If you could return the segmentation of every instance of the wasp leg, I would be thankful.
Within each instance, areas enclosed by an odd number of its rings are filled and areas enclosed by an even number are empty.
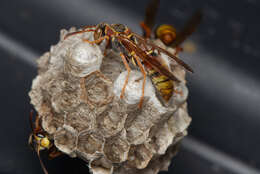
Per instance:
[[[83,30],[70,33],[67,34],[64,38],[64,40],[73,35],[74,35],[87,32],[94,32],[97,30],[91,29],[87,30],[83,29]]]
[[[143,74],[144,78],[143,78],[142,93],[139,104],[139,108],[141,108],[143,103],[144,95],[144,91],[146,80],[146,73],[144,68],[139,58],[136,54],[133,54],[134,58],[135,58],[140,69]]]
[[[102,36],[104,37],[100,37],[99,39],[92,41],[86,40],[88,39],[83,39],[83,41],[88,43],[91,44],[99,44],[105,39],[109,40],[111,38],[108,36]]]
[[[93,28],[97,26],[95,25],[91,25],[89,26],[85,26],[81,29],[84,30],[85,30],[89,28]]]
[[[39,116],[36,116],[35,123],[35,127],[34,131],[37,132],[40,130],[41,130],[40,121],[40,120]]]
[[[90,74],[90,75],[95,74],[109,83],[112,83],[112,81],[99,71],[98,70],[91,73]]]
[[[144,34],[145,39],[146,38],[150,38],[151,36],[151,32],[152,32],[150,27],[147,26],[144,22],[140,22],[140,25],[143,30]]]
[[[39,158],[40,164],[44,172],[44,174],[48,174],[48,173],[47,169],[46,169],[44,164],[41,158],[40,153],[40,146],[39,144],[36,150],[38,158]]]
[[[48,157],[49,159],[53,159],[63,154],[62,152],[58,151],[56,152],[50,153]]]
[[[120,55],[127,70],[127,75],[122,89],[120,97],[122,99],[124,95],[125,89],[128,82],[129,77],[130,73],[131,70],[127,61],[123,53],[120,53]]]
[[[63,154],[62,152],[57,150],[57,148],[53,145],[49,150],[48,158],[52,160],[53,159]]]
[[[176,50],[174,54],[175,56],[179,54],[179,53],[183,51],[183,48],[179,46],[178,46],[175,48]]]
[[[34,129],[33,116],[33,110],[30,111],[29,119],[30,125],[33,132],[35,132]]]

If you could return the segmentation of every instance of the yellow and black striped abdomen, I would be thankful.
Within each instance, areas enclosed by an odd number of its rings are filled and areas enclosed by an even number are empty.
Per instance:
[[[151,68],[147,68],[147,71],[152,81],[152,82],[156,88],[156,89],[165,101],[168,102],[171,97],[173,94],[174,87],[173,83],[174,82],[167,77],[168,76],[163,75]]]

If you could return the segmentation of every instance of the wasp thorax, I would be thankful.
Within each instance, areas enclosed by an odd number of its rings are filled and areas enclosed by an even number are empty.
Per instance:
[[[122,24],[111,24],[111,27],[117,32],[126,32],[124,31],[128,28],[124,25]]]
[[[187,134],[186,130],[190,123],[191,119],[187,113],[186,104],[186,100],[188,93],[185,83],[181,86],[175,86],[178,95],[171,97],[177,102],[173,102],[168,106],[164,106],[159,98],[155,87],[148,73],[145,80],[143,75],[138,68],[134,70],[131,66],[130,59],[129,64],[132,69],[128,78],[128,83],[125,88],[124,95],[120,98],[125,79],[127,78],[127,72],[121,56],[113,51],[103,58],[103,55],[98,45],[86,43],[81,39],[98,38],[104,34],[105,29],[111,34],[109,38],[115,37],[114,43],[111,48],[116,47],[121,52],[125,50],[128,53],[124,46],[113,32],[125,32],[120,35],[128,36],[125,31],[129,29],[121,24],[116,24],[110,25],[101,23],[97,27],[96,32],[80,33],[76,35],[71,35],[70,39],[66,39],[53,46],[49,53],[41,57],[39,61],[39,74],[34,82],[30,94],[31,102],[35,107],[42,120],[40,123],[46,135],[36,138],[40,141],[34,141],[34,145],[38,145],[45,149],[52,145],[59,151],[72,157],[79,157],[88,163],[92,174],[141,174],[145,173],[156,174],[160,171],[168,167],[173,156],[176,151],[176,144]],[[175,76],[183,72],[182,68],[177,64],[172,72]],[[139,102],[142,95],[143,83],[145,81],[143,104],[141,108],[138,107]],[[185,81],[185,75],[178,76],[180,81]],[[131,43],[133,38],[126,37]],[[137,47],[139,43],[134,42]],[[65,31],[61,34],[66,35]],[[105,33],[107,37],[109,33]]]

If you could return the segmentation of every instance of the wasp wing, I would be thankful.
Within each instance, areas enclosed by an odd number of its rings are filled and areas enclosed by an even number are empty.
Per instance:
[[[195,12],[186,23],[181,31],[177,33],[175,41],[174,41],[170,46],[174,48],[178,46],[189,36],[195,31],[202,19],[202,14],[201,10],[199,10]]]
[[[142,37],[135,33],[133,33],[134,37],[135,35],[137,39],[144,44],[149,45],[153,48],[157,49],[159,51],[164,53],[171,58],[175,60],[173,61],[177,61],[176,62],[187,70],[191,72],[193,72],[192,68],[180,59],[168,51],[152,43],[147,40],[143,39]]]
[[[33,112],[31,109],[29,117],[29,122],[31,129],[33,132],[34,133],[35,133],[33,121]]]
[[[180,82],[180,80],[176,77],[163,65],[158,61],[156,57],[148,55],[147,53],[140,48],[136,46],[133,42],[128,39],[123,37],[119,37],[120,42],[124,45],[124,46],[130,53],[133,52],[144,62],[151,66],[154,69],[160,73],[166,76],[170,79],[175,81]]]
[[[149,27],[152,29],[153,28],[155,24],[155,20],[159,5],[160,1],[161,0],[151,0],[147,7],[145,12],[145,16],[144,23]]]

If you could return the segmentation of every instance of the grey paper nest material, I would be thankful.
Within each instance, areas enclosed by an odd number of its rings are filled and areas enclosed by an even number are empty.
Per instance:
[[[177,65],[172,65],[173,73],[184,82],[174,87],[183,93],[181,96],[179,93],[173,95],[173,103],[167,107],[162,106],[155,92],[156,91],[150,80],[146,81],[145,94],[145,101],[141,110],[137,107],[141,94],[142,80],[138,80],[143,75],[137,70],[132,70],[123,100],[119,98],[126,74],[127,74],[119,55],[110,52],[105,58],[103,55],[102,46],[92,45],[82,41],[82,38],[92,39],[92,33],[87,33],[75,35],[63,40],[68,31],[62,30],[61,33],[60,42],[54,46],[38,60],[39,72],[38,76],[33,80],[32,88],[29,94],[31,98],[31,102],[37,111],[42,121],[42,127],[54,141],[55,146],[64,153],[74,157],[78,157],[88,162],[89,168],[94,174],[127,173],[140,173],[155,174],[162,170],[167,170],[169,164],[171,159],[177,151],[177,146],[181,139],[187,134],[186,130],[190,123],[191,119],[187,113],[187,106],[186,102],[188,91],[185,85],[185,72]],[[70,32],[76,30],[71,28]]]

